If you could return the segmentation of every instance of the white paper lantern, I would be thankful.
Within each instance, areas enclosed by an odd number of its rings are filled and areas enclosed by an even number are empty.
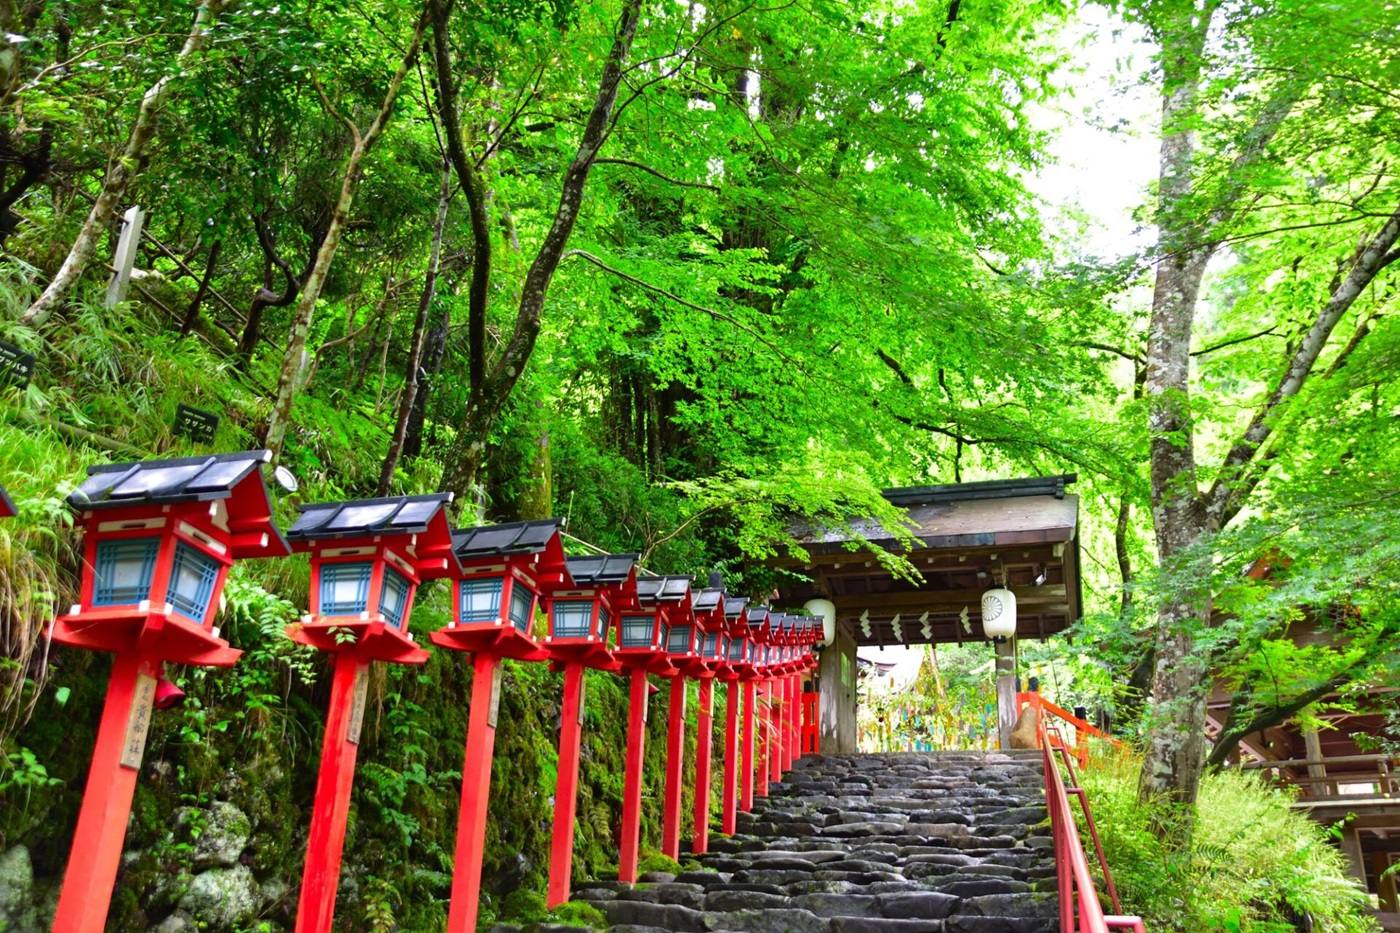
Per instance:
[[[831,645],[836,637],[836,607],[832,601],[818,598],[807,601],[804,605],[804,610],[810,614],[821,618],[823,626],[823,645]]]
[[[987,590],[982,596],[982,626],[985,636],[992,639],[1015,637],[1017,624],[1016,600],[1013,592],[1003,587]]]

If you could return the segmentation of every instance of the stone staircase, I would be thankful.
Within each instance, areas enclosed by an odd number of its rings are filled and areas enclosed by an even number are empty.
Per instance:
[[[1057,928],[1053,849],[1045,814],[1039,753],[945,752],[810,758],[800,762],[749,814],[739,814],[738,835],[712,837],[710,853],[697,858],[705,869],[652,877],[634,888],[612,883],[582,883],[573,896],[602,910],[613,929],[641,933],[656,931],[754,931],[758,933],[874,933],[881,930],[926,933],[1050,933]]]

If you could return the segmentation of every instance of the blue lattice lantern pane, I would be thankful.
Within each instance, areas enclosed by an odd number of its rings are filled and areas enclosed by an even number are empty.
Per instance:
[[[715,633],[703,633],[702,638],[700,653],[703,658],[710,658],[715,656],[717,636]]]
[[[741,662],[744,658],[744,652],[745,642],[741,639],[736,638],[729,641],[727,656],[730,661],[737,662]]]
[[[221,567],[218,561],[205,553],[187,544],[179,543],[176,548],[172,573],[167,600],[175,611],[195,622],[202,624],[206,618]]]
[[[692,626],[675,626],[670,629],[667,645],[667,652],[674,654],[692,654]]]
[[[386,566],[382,585],[379,611],[386,621],[398,628],[403,628],[406,616],[406,611],[411,590],[411,584],[404,576],[392,568]]]
[[[325,616],[348,615],[358,615],[367,611],[369,588],[372,569],[372,562],[329,563],[322,565],[319,572],[320,578],[318,613]]]
[[[597,629],[593,634],[601,640],[607,637],[611,619],[609,611],[605,607],[600,607],[598,614],[598,622]]]
[[[531,630],[535,612],[536,597],[527,587],[518,582],[513,582],[511,589],[509,617],[511,622],[521,633],[529,635]]]
[[[159,543],[159,538],[104,540],[98,543],[94,571],[93,606],[129,605],[139,603],[149,596]]]
[[[621,622],[620,644],[624,648],[651,648],[654,625],[654,619],[647,615],[623,615]]]
[[[658,647],[666,648],[668,649],[671,627],[668,622],[663,621],[660,625],[659,630],[659,637],[657,643]]]
[[[593,616],[593,604],[591,600],[556,600],[552,607],[551,625],[553,637],[586,639],[591,633],[590,627]]]
[[[504,580],[500,578],[463,579],[459,583],[459,619],[462,624],[479,623],[497,623],[501,617],[501,600]]]

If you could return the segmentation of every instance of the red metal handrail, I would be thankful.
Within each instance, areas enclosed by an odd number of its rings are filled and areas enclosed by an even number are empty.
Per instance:
[[[1070,750],[1058,726],[1047,726],[1042,712],[1049,712],[1076,725],[1075,757],[1087,763],[1087,738],[1094,733],[1116,742],[1095,728],[1045,701],[1036,694],[1020,694],[1022,704],[1033,706],[1037,712],[1037,734],[1042,754],[1047,808],[1050,816],[1055,853],[1061,933],[1107,933],[1111,930],[1120,929],[1146,933],[1141,917],[1122,915],[1120,902],[1104,853],[1087,795],[1077,780]],[[1069,801],[1070,793],[1078,797],[1115,913],[1109,916],[1104,913]],[[1056,752],[1062,760],[1070,779],[1068,788],[1055,760]]]

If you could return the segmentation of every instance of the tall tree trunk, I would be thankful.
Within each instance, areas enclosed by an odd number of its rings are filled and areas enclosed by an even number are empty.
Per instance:
[[[492,256],[486,186],[473,160],[468,156],[458,113],[457,88],[452,76],[449,24],[453,0],[433,0],[433,32],[436,85],[448,154],[467,201],[473,237],[473,251],[469,292],[468,331],[469,383],[473,391],[480,389],[485,378],[486,326]]]
[[[399,399],[395,427],[383,465],[378,486],[378,496],[388,495],[402,450],[410,419],[415,405],[420,379],[424,342],[428,317],[436,291],[444,229],[452,194],[450,167],[443,165],[439,200],[428,261],[416,314],[405,373],[405,384]]]
[[[419,52],[429,18],[426,6],[417,21],[411,41],[388,85],[380,108],[370,125],[362,134],[350,120],[344,120],[354,141],[345,169],[339,193],[331,213],[326,236],[317,253],[315,264],[303,285],[294,311],[292,327],[280,370],[276,397],[266,434],[266,443],[275,460],[280,458],[289,426],[294,400],[301,387],[307,367],[306,344],[315,307],[334,257],[360,181],[363,161],[381,136],[389,120],[401,86]]]
[[[1147,704],[1148,731],[1138,793],[1145,799],[1165,798],[1178,804],[1193,804],[1199,780],[1204,736],[1207,665],[1196,649],[1195,631],[1208,623],[1211,607],[1207,573],[1198,573],[1202,548],[1210,529],[1197,482],[1189,383],[1191,336],[1201,283],[1211,252],[1200,243],[1199,227],[1186,220],[1193,188],[1194,128],[1205,26],[1192,23],[1190,6],[1185,11],[1173,24],[1162,54],[1163,94],[1159,181],[1158,250],[1163,254],[1157,269],[1146,350],[1146,369],[1143,392],[1148,404],[1151,487],[1157,550],[1173,584],[1158,610],[1152,683]],[[1174,831],[1183,840],[1190,832],[1190,807],[1184,807]]]
[[[159,113],[169,94],[174,79],[183,69],[184,62],[207,45],[210,32],[229,0],[202,0],[196,11],[194,22],[171,70],[149,87],[143,96],[136,118],[123,151],[109,170],[101,190],[62,265],[47,287],[21,317],[21,322],[34,327],[44,323],[84,272],[94,253],[98,240],[106,229],[132,180],[138,176],[145,149],[155,131]]]
[[[460,502],[472,501],[489,434],[529,360],[539,333],[545,299],[575,224],[589,174],[608,133],[610,120],[640,17],[641,0],[625,0],[613,43],[602,72],[599,88],[574,157],[564,176],[558,209],[523,283],[514,331],[499,359],[472,392],[443,476],[442,488],[456,492]]]

